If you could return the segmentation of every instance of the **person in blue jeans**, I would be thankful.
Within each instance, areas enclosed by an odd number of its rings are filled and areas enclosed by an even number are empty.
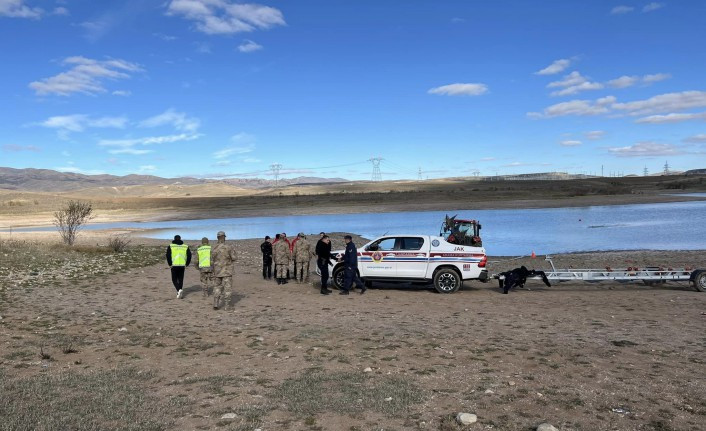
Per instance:
[[[348,295],[352,287],[352,285],[355,281],[356,287],[361,289],[360,294],[364,294],[367,289],[364,284],[360,279],[357,273],[357,249],[350,235],[345,235],[344,240],[346,244],[346,249],[343,257],[344,269],[344,284],[343,288],[339,294],[342,295]]]

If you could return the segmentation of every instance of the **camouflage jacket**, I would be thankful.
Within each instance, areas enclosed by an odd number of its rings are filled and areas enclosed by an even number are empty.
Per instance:
[[[283,241],[279,241],[273,245],[274,253],[274,260],[275,264],[282,265],[288,265],[291,259],[291,254],[288,242]]]
[[[299,238],[296,242],[294,246],[293,253],[295,261],[300,262],[305,262],[310,260],[312,256],[311,251],[311,244],[304,238]]]
[[[218,243],[212,247],[211,254],[211,259],[214,270],[214,277],[225,277],[232,276],[234,272],[234,263],[236,259],[236,255],[234,247],[225,243]]]

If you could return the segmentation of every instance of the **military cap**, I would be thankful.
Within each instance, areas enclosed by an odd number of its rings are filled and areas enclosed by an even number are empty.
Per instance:
[[[350,235],[346,235],[345,234],[344,239],[347,239],[352,240],[352,236]]]
[[[226,235],[224,231],[220,231],[217,233],[217,237],[221,237],[221,236],[225,237]]]

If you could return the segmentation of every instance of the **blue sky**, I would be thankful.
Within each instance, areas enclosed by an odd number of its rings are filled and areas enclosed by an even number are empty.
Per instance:
[[[281,177],[305,175],[370,180],[372,168],[369,158],[381,157],[382,179],[442,177],[557,171],[604,175],[658,173],[667,161],[673,171],[706,167],[706,1],[688,1],[471,1],[296,0],[246,3],[229,0],[0,0],[0,62],[4,65],[0,89],[3,107],[0,119],[0,166],[55,169],[69,172],[177,176],[271,178],[271,164],[282,164]]]

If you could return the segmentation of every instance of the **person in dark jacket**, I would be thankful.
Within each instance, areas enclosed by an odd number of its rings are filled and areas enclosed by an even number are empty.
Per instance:
[[[367,289],[357,274],[357,249],[355,245],[352,241],[352,237],[349,235],[345,235],[344,240],[346,244],[346,248],[344,256],[342,259],[344,264],[344,286],[339,295],[348,295],[352,287],[352,285],[355,281],[356,287],[361,289],[360,294],[364,294]]]
[[[171,270],[172,282],[177,292],[177,298],[179,299],[183,298],[183,286],[185,267],[189,265],[191,261],[191,252],[188,246],[184,244],[179,235],[175,235],[171,244],[167,247],[166,254],[167,263]]]
[[[320,293],[323,295],[327,295],[333,292],[327,288],[329,276],[329,265],[331,261],[331,248],[330,239],[325,233],[317,243],[315,253],[317,257],[317,266],[319,269],[321,276],[321,289]]]
[[[264,241],[261,245],[261,250],[263,257],[263,267],[262,271],[263,279],[271,279],[272,273],[273,250],[270,236],[266,236]]]

